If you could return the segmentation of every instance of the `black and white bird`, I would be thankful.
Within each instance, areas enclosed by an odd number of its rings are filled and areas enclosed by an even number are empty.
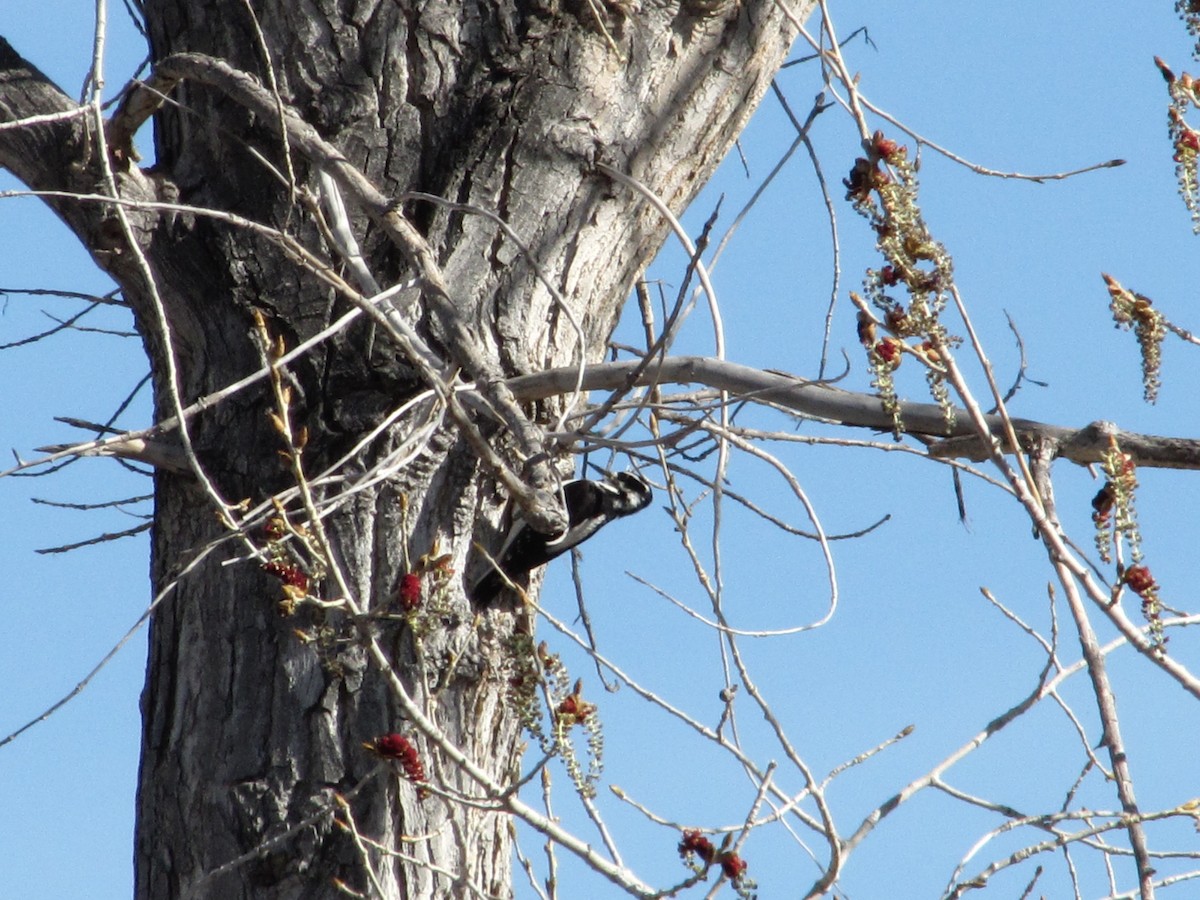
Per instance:
[[[604,480],[575,479],[564,483],[562,491],[568,522],[567,530],[556,538],[537,532],[518,516],[515,520],[505,542],[495,557],[497,564],[509,580],[513,580],[575,547],[592,536],[609,522],[642,510],[650,504],[652,497],[651,485],[638,474],[624,472],[615,474],[605,473]],[[507,583],[501,573],[493,568],[474,587],[473,596],[480,605],[488,606]]]

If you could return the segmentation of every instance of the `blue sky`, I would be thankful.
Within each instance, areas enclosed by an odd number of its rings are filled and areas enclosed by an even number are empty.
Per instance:
[[[868,98],[928,138],[988,168],[1045,173],[1123,157],[1126,166],[1044,184],[981,177],[926,150],[921,171],[923,205],[929,225],[954,256],[956,275],[1003,385],[1012,380],[1018,360],[1006,313],[1022,333],[1031,379],[1011,407],[1015,414],[1074,426],[1105,417],[1129,429],[1187,437],[1196,433],[1197,367],[1190,347],[1168,343],[1159,405],[1144,405],[1134,340],[1111,327],[1101,270],[1150,297],[1180,325],[1193,328],[1195,241],[1175,185],[1166,125],[1166,90],[1151,57],[1161,55],[1178,71],[1189,67],[1190,40],[1165,0],[1130,13],[1128,4],[1009,3],[1003,8],[941,0],[904,5],[832,1],[840,36],[866,25],[872,45],[857,37],[844,51]],[[829,793],[843,830],[1032,689],[1042,658],[978,593],[982,585],[1038,628],[1048,629],[1045,556],[1015,504],[977,481],[965,484],[968,525],[959,524],[948,471],[901,453],[797,446],[773,448],[799,477],[830,533],[854,531],[890,514],[889,523],[861,540],[836,544],[842,606],[830,625],[805,635],[744,643],[744,651],[804,758],[822,774],[911,724],[914,735],[841,779]],[[9,733],[69,691],[138,618],[148,601],[145,537],[50,557],[33,551],[135,524],[123,513],[63,511],[29,503],[29,497],[91,503],[148,493],[148,481],[103,461],[81,461],[50,477],[0,483],[7,647],[0,657],[0,733]],[[78,699],[0,751],[0,791],[14,812],[0,822],[0,893],[27,898],[128,896],[144,635],[139,633]],[[801,152],[751,214],[714,274],[727,326],[731,360],[814,375],[831,279],[829,230],[811,166]],[[612,528],[585,549],[585,571],[602,648],[633,675],[712,725],[719,714],[720,666],[714,635],[620,573],[629,569],[706,611],[666,518],[654,510]],[[606,777],[669,818],[697,827],[738,822],[753,791],[736,767],[624,690],[603,696],[586,662],[546,628],[544,634],[588,683],[606,724]],[[19,453],[77,436],[53,416],[103,420],[136,384],[146,367],[135,339],[71,333],[0,353],[0,439]],[[936,896],[971,843],[998,819],[929,793],[893,815],[852,857],[841,888],[851,898]],[[1179,688],[1126,652],[1110,659],[1140,802],[1153,809],[1200,795],[1194,758],[1200,714]],[[727,613],[738,628],[778,628],[818,619],[828,599],[817,550],[730,514],[723,531]],[[1082,764],[1069,724],[1047,705],[951,771],[952,784],[1034,813],[1051,809]],[[32,199],[0,200],[1,287],[105,292],[110,286],[61,226]],[[1146,545],[1168,604],[1191,607],[1200,484],[1192,473],[1143,471],[1139,508]],[[859,151],[844,114],[829,109],[812,132],[836,204],[843,282],[832,335],[836,369],[843,348],[852,360],[845,387],[869,385],[845,295],[878,260],[868,230],[843,201],[840,181]],[[0,15],[0,33],[73,95],[80,90],[90,57],[92,4],[8,1]],[[793,137],[770,96],[741,142],[750,176],[731,158],[685,220],[694,233],[723,193],[722,224],[730,221]],[[664,885],[682,875],[671,834],[605,796],[601,805],[639,873]],[[762,897],[797,896],[816,875],[796,845],[779,829],[757,833],[743,849]],[[78,308],[70,301],[13,294],[0,299],[0,344],[36,333]],[[1058,463],[1056,485],[1064,524],[1083,545],[1090,544],[1090,499],[1098,486],[1085,470]],[[803,511],[760,464],[738,460],[733,484],[796,525],[807,525]],[[107,83],[114,92],[143,56],[122,12],[112,10]],[[802,117],[820,85],[810,63],[781,72],[779,84]],[[780,759],[743,691],[738,725],[757,760]],[[573,620],[567,566],[554,569],[543,600],[556,615]],[[1086,683],[1077,677],[1063,690],[1097,738]],[[1185,822],[1155,831],[1161,846],[1195,848],[1196,836]],[[710,350],[708,325],[698,312],[680,346],[684,353]],[[606,896],[608,888],[564,859],[563,878],[580,877],[574,896]],[[677,285],[683,256],[668,247],[649,275]],[[1081,866],[1085,897],[1107,892],[1093,861]],[[99,328],[129,329],[119,311],[103,310],[84,320]],[[1083,791],[1088,803],[1111,810],[1116,802],[1093,778]],[[998,892],[1017,897],[1030,872],[996,876]],[[1066,897],[1060,866],[1051,864],[1039,892]],[[1171,652],[1196,668],[1196,640],[1180,633]],[[920,373],[900,370],[901,394],[923,400]],[[120,420],[132,427],[148,421],[144,395]],[[1063,609],[1063,659],[1078,657]],[[572,820],[566,791],[559,810]]]

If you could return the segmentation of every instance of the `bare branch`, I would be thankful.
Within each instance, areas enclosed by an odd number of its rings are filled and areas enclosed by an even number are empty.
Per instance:
[[[636,382],[642,386],[666,383],[703,384],[755,402],[777,406],[809,418],[843,425],[890,431],[892,418],[882,410],[877,396],[848,391],[817,382],[705,357],[669,357],[650,367]],[[1049,439],[1058,443],[1058,456],[1084,466],[1100,462],[1114,435],[1124,451],[1132,454],[1140,466],[1187,469],[1200,468],[1200,440],[1156,436],[1124,431],[1110,423],[1098,422],[1075,428],[1015,417],[1010,421],[1023,450],[1036,439]],[[930,447],[930,456],[981,461],[989,457],[963,412],[948,432],[942,409],[933,403],[902,403],[902,417],[906,432],[944,439]],[[574,389],[577,370],[573,367],[548,370],[508,381],[513,393],[524,400],[540,399]],[[584,390],[620,390],[640,362],[621,361],[590,366],[584,376]],[[1004,435],[1003,420],[995,415],[983,417],[994,436]]]

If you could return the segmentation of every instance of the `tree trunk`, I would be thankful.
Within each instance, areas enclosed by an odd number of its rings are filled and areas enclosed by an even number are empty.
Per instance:
[[[350,454],[333,481],[315,488],[319,504],[347,492],[323,523],[350,592],[371,613],[395,613],[397,585],[423,555],[446,556],[454,576],[440,589],[436,571],[425,569],[426,606],[418,622],[400,617],[371,620],[309,606],[281,615],[280,586],[214,512],[211,494],[191,471],[158,473],[152,571],[156,594],[146,688],[136,847],[137,897],[289,897],[332,896],[331,878],[372,896],[419,898],[510,895],[511,817],[419,791],[360,745],[383,733],[400,732],[414,743],[433,788],[491,802],[477,779],[413,727],[362,637],[374,635],[410,696],[463,754],[502,785],[516,777],[521,724],[507,695],[529,622],[509,605],[474,611],[464,588],[485,568],[471,542],[496,549],[506,499],[456,424],[433,418],[428,440],[413,439],[437,406],[424,403],[360,447],[364,437],[426,384],[397,348],[361,320],[291,364],[293,421],[308,431],[302,460],[310,477]],[[652,2],[624,15],[616,2],[362,2],[298,4],[284,0],[145,0],[154,61],[188,51],[221,60],[266,84],[390,198],[428,241],[473,348],[424,302],[410,302],[401,315],[447,363],[467,368],[474,352],[509,377],[602,356],[628,290],[664,239],[665,223],[635,192],[598,171],[598,162],[633,175],[680,212],[708,178],[761,98],[796,32],[772,0]],[[290,350],[350,309],[329,286],[265,236],[204,215],[130,210],[127,216],[153,279],[122,242],[113,205],[60,198],[49,201],[123,287],[151,355],[159,420],[175,415],[172,382],[185,405],[254,371],[264,363],[254,317]],[[152,171],[118,168],[118,189],[126,199],[167,198],[277,227],[325,258],[337,259],[294,190],[316,190],[314,162],[282,139],[276,118],[255,113],[218,86],[184,79],[156,120],[157,161]],[[270,415],[279,410],[262,382],[191,419],[189,438],[212,488],[225,502],[258,504],[296,483]],[[0,132],[0,162],[34,187],[109,195],[86,118]],[[4,45],[0,49],[0,122],[73,107]],[[353,204],[350,213],[369,268],[384,287],[414,274],[414,264]],[[339,815],[375,844],[361,846],[321,810],[376,771]],[[520,471],[526,463],[504,429],[480,416],[494,446]],[[508,223],[523,247],[466,206],[488,210]],[[339,600],[341,586],[314,571],[315,593]],[[535,425],[552,421],[560,403],[526,408]],[[277,537],[258,529],[243,536],[261,549]],[[562,474],[572,470],[570,456],[546,445]],[[362,475],[391,465],[389,477],[364,485]],[[453,208],[408,196],[413,191],[446,198]],[[304,527],[304,511],[293,502],[288,521]]]

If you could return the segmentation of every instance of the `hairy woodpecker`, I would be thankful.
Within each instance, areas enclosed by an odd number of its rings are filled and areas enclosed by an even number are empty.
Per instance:
[[[495,557],[500,568],[511,581],[582,543],[611,521],[644,509],[652,500],[652,490],[648,482],[639,475],[631,473],[605,474],[605,481],[578,479],[565,482],[562,492],[569,525],[562,535],[553,538],[536,531],[518,516],[515,520],[505,542]],[[472,594],[481,606],[489,605],[505,585],[505,579],[494,568],[476,583]]]

